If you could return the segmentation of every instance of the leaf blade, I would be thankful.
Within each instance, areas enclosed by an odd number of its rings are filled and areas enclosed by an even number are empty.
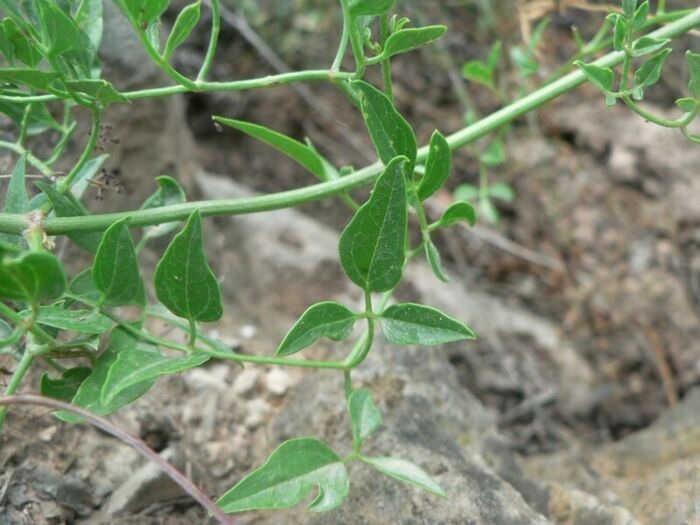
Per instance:
[[[318,339],[322,337],[327,337],[335,341],[339,341],[348,337],[357,319],[357,315],[342,304],[331,301],[325,301],[311,306],[306,310],[289,331],[278,348],[276,355],[281,356],[287,356],[298,352],[309,346]]]
[[[340,457],[321,441],[311,438],[296,438],[283,443],[273,452],[262,466],[249,474],[217,500],[217,505],[227,513],[258,509],[278,509],[291,507],[302,501],[315,486],[319,486],[319,495],[308,507],[312,511],[320,512],[330,510],[338,506],[347,498],[349,487],[347,471]]]
[[[403,272],[405,257],[405,238],[407,227],[407,209],[406,186],[404,172],[405,158],[399,157],[392,160],[378,179],[369,200],[357,210],[354,217],[341,234],[339,245],[341,263],[347,275],[355,284],[368,291],[381,292],[393,288],[399,281]]]
[[[474,332],[459,320],[455,319],[432,307],[413,303],[403,303],[389,306],[380,316],[383,332],[387,340],[395,344],[404,345],[416,344],[421,345],[434,345],[469,339],[476,339]]]
[[[362,461],[372,466],[384,474],[397,480],[410,484],[441,497],[448,497],[445,492],[427,473],[417,466],[409,461],[397,458],[385,457],[366,457],[362,456]]]
[[[446,139],[437,129],[432,135],[429,148],[429,152],[425,168],[425,174],[421,181],[417,191],[418,196],[421,201],[425,200],[436,193],[442,187],[449,176],[451,165],[451,153],[449,145]]]
[[[190,216],[184,229],[174,237],[157,265],[154,276],[157,297],[174,315],[195,321],[209,322],[218,320],[223,314],[220,289],[217,280],[209,266],[203,248],[203,235],[200,210],[196,210]]]
[[[140,275],[138,261],[128,225],[130,218],[128,217],[111,225],[105,232],[96,253],[92,271],[92,277],[94,285],[102,294],[101,301],[106,304],[117,306],[132,304],[143,304],[144,294],[143,283]]]
[[[392,103],[386,95],[370,84],[364,81],[356,81],[351,84],[361,92],[361,106],[364,119],[373,143],[382,162],[387,166],[396,156],[405,156],[408,160],[407,173],[412,173],[417,153],[417,142],[414,132],[403,116],[399,114]]]

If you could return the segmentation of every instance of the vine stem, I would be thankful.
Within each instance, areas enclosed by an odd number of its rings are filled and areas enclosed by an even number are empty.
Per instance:
[[[200,209],[204,216],[231,215],[254,213],[292,207],[338,194],[373,182],[383,169],[383,164],[375,163],[342,178],[280,193],[249,198],[193,202],[150,209],[108,214],[92,215],[88,221],[81,217],[55,217],[47,218],[44,225],[47,233],[51,235],[82,231],[102,231],[115,222],[126,217],[131,217],[130,226],[139,227],[186,219],[195,209]],[[448,144],[452,150],[467,145],[551,100],[586,82],[584,74],[580,71],[575,71],[506,106],[475,123],[447,137]],[[653,38],[673,38],[700,25],[700,7],[690,14],[649,34]],[[0,214],[0,232],[18,234],[27,227],[27,219],[22,214]],[[593,63],[602,67],[611,67],[624,60],[624,52],[611,52]],[[428,155],[428,145],[418,150],[417,160],[422,163]],[[325,78],[333,77],[332,72],[323,71]]]
[[[137,100],[162,97],[191,92],[230,92],[281,86],[296,82],[309,81],[324,81],[347,80],[354,78],[354,73],[335,71],[327,69],[288,72],[251,79],[223,82],[201,81],[191,82],[192,86],[177,85],[124,92],[122,94],[129,102]],[[47,102],[64,99],[65,97],[50,94],[46,95],[22,96],[0,95],[0,101],[23,103],[34,102]]]
[[[354,78],[362,78],[366,65],[366,58],[364,52],[364,45],[363,38],[354,21],[351,13],[349,0],[340,0],[341,8],[343,16],[344,22],[347,26],[349,38],[356,64],[356,70],[354,74]]]
[[[200,70],[196,78],[195,83],[203,81],[211,68],[216,50],[219,36],[221,21],[221,12],[219,0],[207,0],[205,3],[211,8],[212,14],[212,25],[210,39],[206,54]]]
[[[700,111],[700,106],[696,106],[694,110],[677,119],[673,120],[657,116],[647,111],[637,104],[628,96],[621,97],[624,102],[631,110],[649,121],[661,126],[671,128],[685,128],[693,121]]]
[[[33,363],[35,357],[29,349],[25,349],[24,353],[12,375],[8,384],[5,390],[5,396],[11,396],[17,391],[24,377]],[[2,431],[7,413],[7,407],[2,407],[0,410],[0,432]]]
[[[234,525],[233,520],[229,517],[200,489],[186,476],[151,449],[139,438],[125,432],[106,419],[95,415],[88,411],[74,405],[50,398],[33,395],[13,395],[5,397],[0,397],[0,406],[6,407],[12,405],[32,405],[45,407],[50,409],[69,412],[82,418],[94,426],[132,447],[145,458],[153,462],[186,492],[223,525]]]
[[[91,155],[97,144],[100,135],[101,117],[101,110],[94,108],[92,112],[92,125],[90,134],[90,138],[83,151],[79,159],[69,172],[65,178],[61,179],[57,186],[57,191],[64,193],[70,189],[76,177],[85,165],[90,159]]]

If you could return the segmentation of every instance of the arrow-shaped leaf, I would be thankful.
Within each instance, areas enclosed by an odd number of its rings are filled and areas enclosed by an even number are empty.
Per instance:
[[[166,251],[156,267],[154,278],[157,297],[171,312],[178,316],[194,321],[217,321],[223,314],[223,310],[219,285],[208,264],[203,248],[201,213],[197,210],[190,216],[184,229],[173,238]]]
[[[476,339],[474,332],[461,322],[432,307],[411,303],[403,303],[390,306],[380,315],[384,336],[392,343],[402,345],[418,344],[423,345],[433,345],[468,339]]]
[[[330,301],[326,301],[314,305],[306,310],[288,333],[277,350],[277,355],[284,356],[290,355],[300,351],[309,346],[320,337],[327,337],[335,341],[340,341],[348,337],[358,316],[342,304]]]
[[[407,160],[401,156],[392,160],[378,179],[369,200],[357,210],[353,218],[341,235],[339,246],[341,263],[348,277],[357,285],[367,291],[380,292],[390,290],[398,283],[402,275],[405,258],[405,239],[407,227],[407,204],[404,168]]]
[[[304,500],[314,487],[318,486],[318,494],[308,508],[317,512],[327,511],[337,507],[347,498],[349,487],[347,470],[340,457],[321,441],[310,438],[298,438],[283,443],[271,454],[265,464],[248,475],[221,497],[217,502],[218,506],[228,513],[257,509],[279,509],[291,507]]]

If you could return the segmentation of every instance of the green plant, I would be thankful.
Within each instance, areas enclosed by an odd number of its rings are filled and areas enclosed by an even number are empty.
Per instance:
[[[438,221],[430,223],[423,204],[443,186],[450,173],[451,149],[470,144],[589,79],[609,91],[609,68],[621,62],[627,70],[633,53],[658,51],[669,40],[700,25],[700,9],[656,17],[634,24],[636,12],[626,0],[622,42],[622,49],[546,85],[447,137],[436,130],[428,146],[418,148],[414,131],[393,105],[391,57],[430,43],[444,34],[445,26],[409,28],[407,19],[389,16],[394,0],[340,0],[344,28],[336,57],[330,69],[301,71],[241,81],[213,82],[206,80],[217,46],[220,18],[218,0],[212,0],[211,38],[201,68],[193,80],[172,67],[170,59],[199,23],[202,2],[194,2],[180,12],[162,50],[160,44],[160,20],[169,0],[122,0],[116,1],[152,60],[168,75],[175,85],[122,93],[101,76],[97,53],[101,37],[102,1],[0,0],[5,18],[0,26],[0,49],[6,66],[0,69],[0,109],[18,125],[17,141],[0,143],[18,155],[0,215],[0,352],[18,360],[0,404],[0,427],[9,404],[35,402],[61,411],[54,415],[66,421],[102,424],[99,416],[110,414],[145,394],[159,377],[196,367],[212,359],[328,369],[343,373],[353,443],[351,453],[342,456],[317,439],[300,437],[281,444],[263,465],[222,495],[217,504],[227,513],[251,509],[283,508],[297,504],[318,486],[311,510],[324,511],[340,505],[348,494],[347,461],[358,460],[389,476],[444,497],[441,487],[418,467],[402,459],[364,456],[361,446],[381,426],[381,417],[368,389],[354,389],[351,375],[372,349],[378,324],[389,343],[432,345],[476,337],[464,323],[428,306],[409,303],[389,304],[408,262],[423,253],[438,279],[447,281],[432,235],[435,230],[463,221],[473,225],[477,213],[464,201],[455,202]],[[176,180],[159,176],[157,192],[137,210],[91,216],[79,200],[107,157],[94,155],[104,109],[109,105],[188,92],[238,91],[320,79],[333,83],[360,109],[380,161],[357,171],[338,170],[312,147],[262,126],[216,116],[216,122],[242,131],[284,152],[321,180],[317,185],[253,198],[188,203]],[[197,323],[215,321],[223,315],[220,289],[204,254],[202,220],[206,216],[251,213],[293,206],[335,195],[356,211],[340,237],[339,256],[346,275],[365,294],[361,312],[330,300],[310,306],[289,331],[273,357],[239,354],[202,332]],[[187,224],[172,238],[155,271],[154,281],[157,299],[169,312],[148,303],[140,271],[139,254],[149,240],[172,233],[184,219]],[[52,170],[77,128],[72,113],[79,108],[92,114],[92,131],[80,157],[67,174],[59,176]],[[349,337],[357,321],[367,325],[343,360],[317,361],[292,358],[323,336],[341,342]],[[59,259],[50,250],[54,235],[65,235],[93,256],[93,265],[69,280]],[[53,369],[42,377],[40,391],[49,400],[14,396],[29,368],[38,360]],[[700,65],[696,55],[689,53],[692,98],[678,104],[687,110],[683,130],[699,110]],[[144,328],[147,317],[161,318],[189,335],[186,345],[157,337]],[[629,103],[659,76],[659,57],[640,74],[635,87],[608,94]],[[43,161],[27,150],[27,138],[49,130],[60,133],[52,153]],[[27,190],[26,165],[31,165],[46,178],[36,184],[39,193],[31,199]],[[361,79],[366,69],[376,64],[382,68],[383,91]],[[372,196],[359,207],[347,191],[373,182]],[[114,313],[118,306],[135,306],[142,315],[134,322]],[[631,30],[671,21],[648,35],[633,41]],[[408,240],[409,218],[420,227],[421,239],[415,247]],[[481,162],[501,162],[503,147],[495,145]],[[349,44],[354,59],[355,71],[340,71]],[[507,188],[491,185],[487,197],[510,197]],[[59,363],[66,358],[83,358],[85,365],[67,369]],[[106,349],[99,351],[99,337],[107,333]],[[144,229],[136,245],[130,231]],[[225,524],[228,519],[215,509],[213,513]],[[180,353],[173,358],[164,348]],[[53,117],[62,109],[60,122]]]

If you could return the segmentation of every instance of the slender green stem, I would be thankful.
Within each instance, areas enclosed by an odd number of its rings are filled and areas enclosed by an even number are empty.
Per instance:
[[[656,15],[660,15],[665,13],[666,5],[666,0],[658,0]]]
[[[4,141],[0,141],[0,148],[4,148],[12,151],[20,155],[27,154],[27,161],[44,175],[49,178],[53,176],[53,170],[47,165],[36,157],[22,146],[15,143]]]
[[[365,311],[364,313],[368,315],[367,320],[367,328],[358,341],[356,345],[345,360],[346,365],[344,370],[350,370],[358,366],[362,363],[369,353],[372,347],[374,341],[375,327],[375,320],[373,315],[372,297],[370,292],[365,289]]]
[[[0,314],[13,322],[15,325],[20,326],[27,330],[51,346],[55,346],[56,343],[53,337],[44,330],[35,324],[34,325],[35,318],[35,314],[29,319],[25,318],[4,303],[0,302]]]
[[[30,368],[35,356],[29,349],[25,349],[21,359],[13,373],[9,382],[5,390],[5,396],[11,396],[16,392],[29,369]],[[6,417],[7,411],[7,407],[0,407],[0,433],[2,430]]]
[[[349,38],[356,64],[355,78],[362,78],[365,69],[366,59],[364,52],[364,44],[363,37],[350,10],[350,4],[349,0],[340,0],[343,17],[347,25]]]
[[[197,339],[197,330],[196,321],[190,317],[189,322],[189,333],[188,346],[194,350]]]
[[[180,73],[167,62],[163,58],[151,44],[145,32],[140,27],[134,26],[136,30],[136,35],[143,47],[154,62],[160,67],[162,71],[174,81],[189,90],[194,90],[196,83]]]
[[[181,85],[169,86],[131,91],[122,93],[127,101],[155,98],[190,92],[204,93],[223,92],[231,92],[282,86],[297,82],[310,81],[334,81],[342,79],[348,80],[354,77],[354,73],[325,70],[310,70],[282,73],[258,78],[224,82],[216,82],[204,81],[193,83],[191,88]],[[48,102],[67,98],[54,95],[15,96],[0,95],[0,101],[24,103],[29,102]]]
[[[60,157],[65,149],[71,138],[77,126],[77,121],[74,121],[69,124],[63,129],[61,138],[54,148],[49,158],[44,162],[49,166],[53,165]]]
[[[70,189],[76,177],[89,160],[97,144],[100,135],[101,117],[101,110],[95,108],[92,112],[92,125],[89,139],[79,159],[69,172],[65,178],[61,179],[57,185],[57,190],[63,194]]]
[[[353,391],[351,375],[351,370],[347,369],[343,371],[344,377],[344,386],[346,398],[346,400],[349,400],[350,396],[351,395]]]
[[[195,346],[184,345],[151,335],[136,328],[125,322],[117,316],[106,310],[101,310],[102,313],[117,323],[124,329],[133,335],[145,341],[171,349],[189,353],[193,351],[202,352],[216,358],[238,362],[250,362],[260,364],[314,368],[337,369],[344,369],[345,366],[343,362],[303,360],[284,358],[260,356],[238,354],[233,352],[226,352]]]
[[[339,71],[341,67],[343,59],[347,50],[348,40],[349,42],[348,31],[348,20],[343,15],[343,22],[341,38],[337,52],[330,69],[332,71]]]
[[[381,62],[382,75],[384,86],[384,92],[393,104],[394,100],[393,89],[393,84],[391,66],[390,57]],[[383,15],[380,20],[380,37],[382,49],[383,49],[389,36],[389,20],[388,15]]]
[[[698,144],[700,144],[700,135],[694,134],[688,131],[687,127],[682,127],[681,130],[686,138],[692,142]]]
[[[20,130],[17,142],[18,146],[24,147],[25,145],[31,114],[33,107],[34,103],[29,103],[25,108],[20,127]]]
[[[221,19],[220,5],[219,0],[210,0],[209,4],[212,12],[212,25],[210,39],[205,57],[200,70],[196,78],[196,82],[204,81],[213,63],[218,41],[220,29]]]
[[[118,220],[131,216],[130,226],[137,227],[185,219],[197,208],[206,216],[246,214],[291,207],[337,194],[372,183],[383,169],[383,164],[375,163],[342,178],[276,194],[250,198],[197,202],[110,214],[93,215],[88,222],[82,217],[47,218],[45,222],[46,232],[51,235],[81,231],[102,231]],[[585,82],[585,77],[581,71],[574,71],[451,135],[447,139],[450,148],[454,150],[480,138]],[[671,38],[687,32],[700,24],[700,7],[688,15],[649,34],[655,38]],[[17,234],[27,227],[25,216],[14,214],[0,214],[0,232]],[[611,52],[594,63],[602,67],[610,67],[620,63],[624,58],[624,52]],[[418,150],[417,162],[424,162],[428,153],[428,147],[424,146]],[[326,78],[333,75],[324,71]]]
[[[700,111],[700,106],[696,106],[692,112],[686,113],[681,117],[674,120],[656,116],[645,110],[637,104],[628,96],[623,96],[622,99],[630,109],[647,120],[663,127],[676,128],[684,128],[688,126]]]

